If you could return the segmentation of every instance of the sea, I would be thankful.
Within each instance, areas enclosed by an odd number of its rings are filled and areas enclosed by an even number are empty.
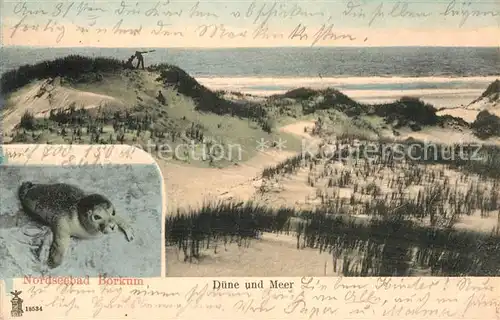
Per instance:
[[[253,95],[264,96],[283,92],[300,87],[322,88],[333,87],[360,101],[367,102],[380,102],[393,100],[404,95],[417,96],[439,107],[455,107],[469,103],[486,89],[489,83],[500,77],[500,47],[312,47],[195,49],[186,48],[60,48],[4,47],[0,49],[0,73],[27,64],[31,64],[72,54],[76,54],[94,57],[101,56],[125,60],[137,50],[156,50],[145,55],[145,64],[167,63],[177,65],[207,87],[216,90],[236,91]]]

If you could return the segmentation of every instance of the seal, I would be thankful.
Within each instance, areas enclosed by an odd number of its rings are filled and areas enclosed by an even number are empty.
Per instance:
[[[124,219],[116,215],[116,211],[111,201],[102,195],[94,193],[88,194],[81,189],[73,185],[64,183],[44,184],[36,184],[25,180],[18,189],[18,196],[25,213],[33,219],[51,228],[53,235],[53,240],[49,252],[49,257],[47,263],[50,268],[54,268],[60,265],[69,246],[71,237],[86,239],[94,238],[114,231],[118,228],[123,231],[128,241],[132,241],[134,237],[132,229]]]

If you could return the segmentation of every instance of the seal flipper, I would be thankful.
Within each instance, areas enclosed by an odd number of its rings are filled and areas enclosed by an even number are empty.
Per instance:
[[[125,235],[127,239],[128,242],[133,241],[135,237],[134,234],[133,230],[130,226],[126,221],[126,220],[121,217],[117,216],[114,217],[114,218],[117,225]]]
[[[51,268],[55,268],[61,265],[64,257],[70,245],[70,235],[67,231],[68,227],[63,220],[58,220],[55,225],[52,229],[53,237],[52,243],[49,250],[49,256],[47,261],[47,265]]]

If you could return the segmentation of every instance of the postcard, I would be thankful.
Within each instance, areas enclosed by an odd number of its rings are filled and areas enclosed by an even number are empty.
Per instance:
[[[0,176],[4,190],[0,207],[0,257],[0,278],[4,280],[0,306],[3,317],[107,318],[206,319],[327,319],[500,319],[500,89],[499,2],[490,0],[463,2],[451,0],[433,2],[375,0],[223,1],[5,1],[1,3],[0,94],[1,129]],[[109,200],[95,209],[89,223],[111,233],[100,240],[80,241],[60,230],[71,230],[82,223],[57,211],[56,218],[43,226],[32,217],[48,218],[54,210],[43,209],[29,197],[47,192],[58,194],[59,202],[47,202],[46,207],[71,203],[72,191]]]

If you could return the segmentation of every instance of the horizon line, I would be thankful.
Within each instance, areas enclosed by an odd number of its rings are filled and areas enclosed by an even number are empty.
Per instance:
[[[341,49],[356,48],[494,48],[500,50],[500,45],[496,46],[460,46],[438,45],[405,45],[399,46],[395,45],[385,46],[380,46],[308,46],[256,46],[220,47],[207,47],[181,46],[163,47],[147,46],[147,48],[160,49],[173,49],[216,50],[246,49],[279,49],[283,48],[304,49],[315,49],[319,48],[324,49],[343,48]],[[64,49],[83,48],[106,49],[128,49],[145,48],[145,46],[131,47],[115,47],[107,46],[103,47],[97,46],[43,46],[18,45],[1,45],[0,49],[19,48],[44,49]]]

